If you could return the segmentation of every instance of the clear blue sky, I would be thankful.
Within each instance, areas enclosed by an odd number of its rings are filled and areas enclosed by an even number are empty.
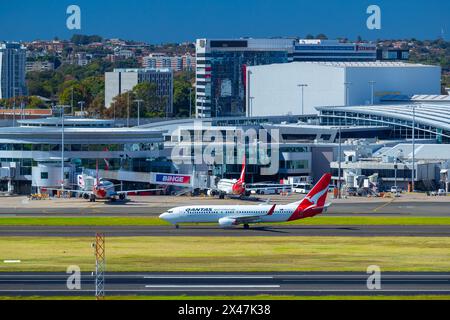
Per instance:
[[[202,37],[237,37],[304,36],[309,33],[313,34],[326,33],[330,38],[347,37],[354,40],[359,34],[365,39],[374,40],[378,38],[401,38],[436,39],[444,28],[444,37],[449,40],[450,28],[450,1],[446,0],[296,0],[114,0],[107,1],[90,0],[0,0],[0,40],[19,41],[38,39],[50,39],[54,37],[70,38],[73,33],[90,34],[98,34],[104,37],[141,40],[153,43],[190,41]],[[82,16],[82,31],[71,31],[66,28],[66,9],[71,3],[81,6]],[[380,5],[382,12],[382,29],[378,31],[371,31],[366,28],[366,8],[371,4]]]

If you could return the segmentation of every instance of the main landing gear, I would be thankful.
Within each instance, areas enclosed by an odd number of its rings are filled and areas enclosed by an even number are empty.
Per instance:
[[[180,227],[177,223],[175,226],[176,229],[179,229]]]
[[[249,230],[250,229],[250,225],[248,224],[244,224],[244,226],[243,226],[245,230]]]
[[[91,194],[89,198],[89,201],[92,202],[96,202],[96,196],[93,194]]]

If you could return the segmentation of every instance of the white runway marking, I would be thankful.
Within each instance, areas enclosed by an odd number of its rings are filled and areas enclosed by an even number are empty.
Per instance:
[[[180,276],[166,276],[162,275],[160,276],[145,276],[144,279],[273,279],[273,276],[228,276],[224,275],[210,276],[206,275],[202,276],[178,275]]]
[[[147,285],[144,287],[149,288],[170,288],[168,289],[177,288],[279,288],[282,286],[278,285]]]
[[[7,263],[21,263],[21,260],[5,260],[2,262]]]

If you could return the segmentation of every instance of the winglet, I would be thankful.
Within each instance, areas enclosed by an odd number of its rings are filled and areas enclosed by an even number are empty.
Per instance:
[[[277,205],[273,205],[271,209],[269,211],[267,215],[270,216],[272,216],[275,210],[276,206]]]

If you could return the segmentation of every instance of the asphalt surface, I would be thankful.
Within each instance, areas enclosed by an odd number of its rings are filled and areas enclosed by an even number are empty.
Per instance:
[[[189,205],[208,205],[215,204],[206,201],[196,202],[194,201],[186,203],[182,202],[178,203],[156,203],[151,205],[144,205],[134,202],[130,202],[126,204],[116,203],[97,203],[94,205],[86,205],[82,200],[78,200],[83,202],[77,207],[72,203],[70,207],[66,207],[59,204],[55,205],[49,203],[47,207],[35,207],[28,205],[23,205],[12,207],[4,207],[0,208],[0,217],[11,216],[31,216],[35,217],[48,216],[124,216],[157,216],[171,208],[178,206]],[[338,216],[352,216],[356,214],[363,216],[427,216],[450,217],[450,202],[446,202],[394,201],[389,201],[383,202],[377,201],[375,202],[361,202],[333,203],[326,214]],[[242,204],[255,204],[252,202],[243,202]],[[277,201],[272,204],[284,204]]]
[[[105,296],[112,295],[207,295],[237,295],[241,296],[262,294],[303,296],[316,295],[450,295],[450,273],[381,273],[381,288],[376,290],[369,290],[367,285],[369,275],[362,273],[339,273],[335,272],[309,273],[289,272],[291,273],[137,273],[107,274],[105,278]],[[67,286],[68,275],[59,273],[0,273],[0,295],[15,296],[67,296],[71,295],[80,296],[93,296],[95,291],[95,281],[92,274],[81,274],[81,290],[69,290]]]
[[[170,236],[174,237],[178,236],[189,237],[197,236],[206,237],[233,237],[282,236],[341,236],[364,237],[385,236],[394,237],[405,236],[428,237],[450,237],[450,226],[374,226],[370,225],[358,226],[284,226],[254,226],[249,231],[238,227],[231,229],[224,229],[213,226],[182,226],[178,229],[170,226],[114,226],[110,227],[106,226],[0,226],[0,237],[19,237],[23,236],[36,237],[92,237],[95,233],[100,232],[104,233],[109,237],[157,236]]]

